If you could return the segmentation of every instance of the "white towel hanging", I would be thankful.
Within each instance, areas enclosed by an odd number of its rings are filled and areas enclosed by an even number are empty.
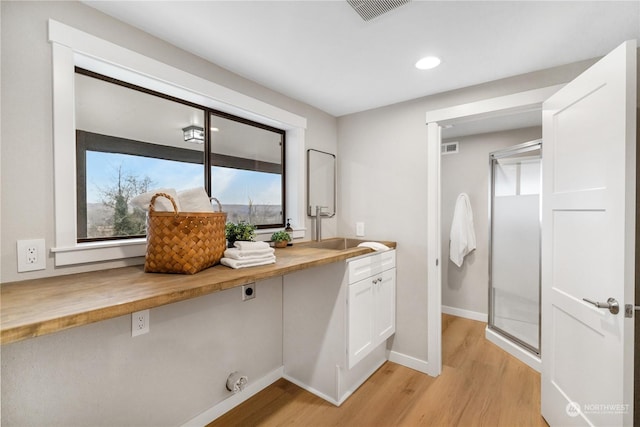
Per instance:
[[[466,193],[461,193],[457,199],[454,212],[450,234],[450,260],[459,267],[463,265],[464,257],[476,248],[476,239],[473,220],[473,214],[469,198]]]

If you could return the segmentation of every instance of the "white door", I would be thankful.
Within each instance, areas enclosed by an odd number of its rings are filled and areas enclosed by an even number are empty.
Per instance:
[[[633,377],[633,319],[625,317],[624,306],[634,302],[635,182],[636,45],[634,40],[620,46],[550,98],[543,105],[543,196],[542,245],[542,414],[550,426],[585,425],[607,426],[632,425]],[[584,298],[603,303],[612,297],[620,306],[620,311],[616,314],[587,302]]]

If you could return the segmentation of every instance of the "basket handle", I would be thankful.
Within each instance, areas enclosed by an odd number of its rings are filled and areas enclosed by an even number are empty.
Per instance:
[[[155,209],[154,204],[157,197],[164,197],[168,199],[171,203],[174,209],[174,213],[178,216],[178,209],[176,204],[175,201],[172,196],[166,193],[155,193],[151,199],[149,208],[149,212],[155,212]]]
[[[222,208],[221,204],[218,199],[214,197],[210,197],[210,200],[215,201],[217,203],[218,207],[218,212],[222,212]]]

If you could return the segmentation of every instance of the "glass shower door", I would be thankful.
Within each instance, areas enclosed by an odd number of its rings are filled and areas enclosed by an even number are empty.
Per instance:
[[[490,223],[489,298],[489,327],[513,342],[539,355],[540,345],[540,228],[541,162],[541,141],[533,141],[491,154]]]

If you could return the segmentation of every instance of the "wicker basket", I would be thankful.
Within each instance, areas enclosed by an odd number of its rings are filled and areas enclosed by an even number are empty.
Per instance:
[[[221,206],[218,200],[213,198],[218,204],[219,212],[178,212],[174,199],[166,193],[157,193],[152,197],[147,218],[147,247],[144,272],[194,274],[218,263],[223,255],[226,245],[225,231],[226,213],[222,212]],[[154,203],[157,197],[164,197],[170,200],[175,212],[155,212]]]

